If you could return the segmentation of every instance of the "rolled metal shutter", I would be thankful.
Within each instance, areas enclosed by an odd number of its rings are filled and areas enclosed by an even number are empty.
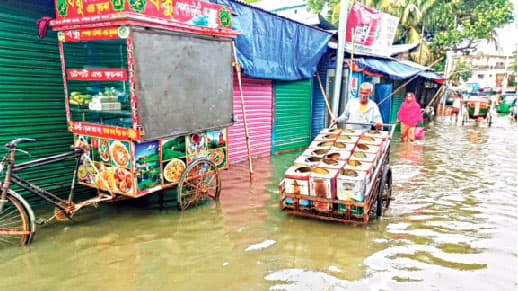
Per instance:
[[[50,31],[44,40],[38,39],[38,31],[35,26],[36,20],[42,16],[54,16],[54,2],[50,0],[34,1],[0,1],[0,155],[6,153],[3,145],[13,139],[22,137],[35,138],[37,142],[20,144],[19,147],[30,152],[33,158],[38,158],[67,151],[73,142],[72,134],[67,131],[63,83],[56,33]],[[74,162],[71,161],[40,167],[24,171],[21,176],[32,181],[48,190],[63,196],[67,195],[73,172]],[[37,196],[19,191],[34,207],[41,199]],[[17,163],[28,160],[25,155],[17,153],[16,158]],[[78,192],[90,192],[89,188],[79,187]]]
[[[266,79],[259,79],[242,76],[242,85],[245,104],[252,156],[268,155],[271,153],[272,133],[272,80]],[[247,149],[241,104],[239,84],[237,79],[237,75],[234,72],[233,105],[233,110],[236,121],[228,130],[228,156],[229,162],[234,162],[248,158]]]
[[[321,91],[319,82],[318,78],[314,77],[312,81],[313,82],[312,97],[312,114],[311,137],[312,141],[319,133],[322,129],[326,127],[325,123],[325,119],[327,111],[324,98]],[[320,80],[321,80],[324,91],[326,90],[327,70],[323,65],[319,69]]]
[[[273,140],[274,140],[272,151],[277,152],[308,146],[311,139],[312,111],[312,80],[302,80],[289,82],[281,81],[275,81],[274,86],[275,116]]]

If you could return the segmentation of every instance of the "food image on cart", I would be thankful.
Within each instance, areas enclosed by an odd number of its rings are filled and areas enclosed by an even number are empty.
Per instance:
[[[163,140],[161,144],[162,144],[162,160],[165,161],[175,158],[182,158],[186,157],[186,140],[185,136],[181,136],[173,139],[167,140]]]
[[[119,141],[115,140],[110,142],[109,152],[111,157],[112,165],[119,167],[123,167],[125,168],[129,167],[130,162],[130,158],[129,145],[127,142],[123,141]]]
[[[188,139],[188,143],[187,150],[188,155],[196,155],[204,152],[207,150],[206,139],[206,134],[204,131],[203,133],[199,133],[191,134]]]
[[[109,147],[109,140],[101,138],[96,140],[98,141],[96,142],[92,141],[93,146],[94,150],[94,160],[99,161],[108,162],[106,163],[110,162]]]
[[[181,159],[175,158],[165,163],[163,169],[164,184],[168,184],[177,183],[186,167],[186,165],[185,161]]]
[[[355,144],[353,143],[336,142],[332,144],[331,149],[332,150],[340,150],[349,151],[353,151],[355,147]]]
[[[226,162],[226,149],[224,148],[219,148],[210,151],[208,157],[216,166],[218,168],[225,166]]]
[[[161,184],[160,169],[159,142],[157,141],[150,141],[152,142],[139,143],[135,143],[135,165],[136,167],[135,174],[137,182],[137,189],[139,192],[156,186]]]
[[[117,187],[118,192],[125,194],[131,192],[133,184],[131,174],[129,170],[124,168],[115,168],[114,173],[115,183],[116,189]]]
[[[219,148],[226,147],[226,132],[225,128],[220,130],[212,131],[208,131],[207,134],[207,140],[208,148],[211,149],[215,149]]]

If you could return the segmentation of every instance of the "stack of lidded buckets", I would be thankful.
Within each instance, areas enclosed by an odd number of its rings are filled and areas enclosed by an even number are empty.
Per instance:
[[[349,210],[352,215],[361,216],[364,212],[365,204],[360,204],[366,201],[375,179],[374,174],[377,168],[382,165],[382,151],[389,135],[388,131],[367,131],[333,128],[322,130],[306,150],[294,161],[294,165],[285,171],[284,187],[285,196],[282,202],[284,208],[302,211],[339,214],[346,214]],[[348,203],[332,203],[333,201],[317,199],[314,198],[323,198],[338,201],[344,201]]]

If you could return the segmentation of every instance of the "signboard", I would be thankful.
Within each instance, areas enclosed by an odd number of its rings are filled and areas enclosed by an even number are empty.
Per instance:
[[[107,126],[88,123],[74,122],[69,124],[69,130],[77,134],[92,136],[97,136],[109,139],[124,140],[136,140],[138,137],[137,132],[132,129],[123,128]]]
[[[110,27],[90,28],[78,30],[72,30],[60,32],[58,34],[58,41],[71,42],[85,41],[98,40],[106,40],[111,39],[126,38],[128,30],[127,26],[121,26],[119,27],[115,26]],[[126,33],[126,35],[123,34]]]
[[[70,80],[96,81],[123,81],[127,80],[127,69],[67,69],[67,79]]]
[[[386,56],[390,56],[392,44],[397,28],[399,22],[399,18],[362,5],[355,1],[352,6],[347,21],[346,44],[346,49],[351,50],[353,38],[354,40],[354,52],[360,54],[372,54]],[[351,34],[354,30],[354,36]]]
[[[232,25],[231,18],[232,13],[231,8],[203,1],[195,0],[150,0],[146,1],[130,0],[55,0],[56,8],[56,19],[54,25],[68,25],[96,21],[104,21],[116,16],[122,16],[135,15],[156,18],[171,21],[188,25],[201,26],[212,29],[231,29]]]

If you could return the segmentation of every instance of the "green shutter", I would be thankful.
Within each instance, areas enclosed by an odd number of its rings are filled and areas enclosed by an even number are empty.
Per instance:
[[[40,40],[35,25],[38,18],[42,16],[54,16],[53,1],[45,0],[35,0],[31,1],[0,1],[0,155],[5,153],[4,144],[13,139],[22,137],[35,138],[38,142],[20,144],[19,147],[30,152],[33,158],[39,158],[68,151],[73,143],[72,134],[67,131],[63,83],[56,33],[49,28],[47,38]],[[58,194],[63,197],[67,195],[72,178],[74,161],[60,163],[22,171],[21,176],[30,180],[46,189]],[[34,206],[42,200],[37,196],[20,191],[23,196]],[[17,163],[24,161],[29,158],[18,152],[16,158]],[[84,187],[77,187],[78,192],[90,193],[91,189]]]
[[[310,80],[288,82],[280,81],[276,81],[274,85],[275,101],[275,119],[272,151],[275,152],[298,148],[308,146],[311,140],[311,126],[312,116],[311,112],[312,100],[312,89]]]

